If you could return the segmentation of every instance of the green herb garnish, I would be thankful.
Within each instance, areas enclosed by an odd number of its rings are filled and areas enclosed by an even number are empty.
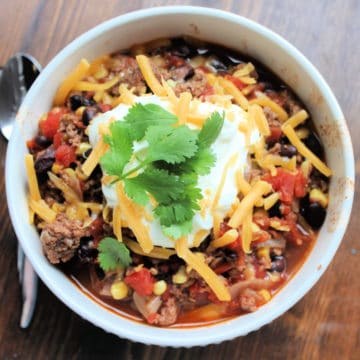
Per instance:
[[[98,260],[101,268],[105,271],[115,270],[119,268],[124,268],[130,265],[132,261],[128,248],[121,242],[114,238],[110,237],[106,237],[99,242],[98,249],[99,253],[98,256]]]
[[[192,219],[196,210],[200,209],[198,202],[202,197],[201,192],[197,185],[199,175],[205,175],[209,173],[216,160],[210,148],[218,136],[225,118],[215,111],[205,122],[201,130],[193,130],[184,125],[178,126],[171,126],[179,122],[177,117],[156,104],[135,104],[129,111],[123,121],[113,122],[110,126],[110,135],[104,136],[104,141],[110,145],[110,150],[101,158],[101,165],[107,174],[116,176],[116,181],[123,181],[126,195],[140,205],[145,206],[149,201],[150,194],[156,199],[157,205],[154,210],[154,215],[159,221],[165,234],[175,239],[188,234],[192,228]],[[134,142],[145,141],[148,146],[138,151],[134,152]]]

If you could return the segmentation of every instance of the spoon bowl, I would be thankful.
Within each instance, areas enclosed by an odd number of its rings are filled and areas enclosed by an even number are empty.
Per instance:
[[[0,129],[3,136],[9,141],[17,111],[28,90],[39,74],[41,70],[41,66],[38,61],[28,54],[19,53],[11,57],[4,67],[0,71]]]

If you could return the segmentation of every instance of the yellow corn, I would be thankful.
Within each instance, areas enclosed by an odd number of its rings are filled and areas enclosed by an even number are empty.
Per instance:
[[[78,108],[75,112],[76,115],[81,116],[82,116],[84,109],[85,111],[85,106],[82,106]]]
[[[188,279],[188,275],[187,277],[186,271],[184,266],[181,266],[176,274],[173,275],[172,279],[173,283],[178,284],[184,284]]]
[[[269,247],[263,247],[257,250],[257,256],[260,260],[260,258],[264,258],[268,260],[270,260],[270,251]]]
[[[153,293],[158,296],[162,295],[166,290],[167,289],[167,285],[165,281],[164,280],[160,280],[160,281],[155,282],[153,286]]]
[[[58,174],[60,171],[61,170],[63,169],[63,166],[59,164],[55,163],[52,166],[51,171],[56,174]]]
[[[128,293],[128,287],[123,281],[119,281],[117,280],[112,284],[110,289],[111,295],[115,300],[121,300],[127,297]]]
[[[328,196],[325,194],[320,190],[316,188],[315,188],[310,191],[309,198],[310,202],[317,202],[324,208],[326,208],[328,205]]]
[[[271,295],[269,291],[265,289],[262,289],[258,291],[258,294],[262,296],[267,303],[270,299],[271,301]]]

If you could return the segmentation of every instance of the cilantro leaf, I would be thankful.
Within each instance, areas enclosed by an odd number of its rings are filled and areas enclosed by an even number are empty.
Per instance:
[[[207,148],[211,146],[212,144],[216,139],[220,133],[223,126],[224,120],[224,115],[220,116],[219,112],[213,112],[210,117],[208,117],[203,125],[202,129],[200,131],[198,139],[198,143],[200,148]]]
[[[197,152],[193,157],[178,165],[179,169],[183,172],[195,172],[199,175],[205,175],[210,173],[211,169],[215,164],[216,159],[212,151],[208,148],[200,148]]]
[[[103,167],[108,175],[114,175],[121,176],[124,168],[130,159],[133,152],[132,146],[132,142],[129,135],[129,129],[128,125],[122,122],[118,121],[111,124],[109,128],[112,136],[106,135],[104,137],[104,141],[110,145],[110,150],[102,156],[100,162]]]
[[[134,140],[140,140],[143,138],[148,127],[158,125],[169,125],[174,124],[178,121],[177,117],[173,114],[164,109],[160,106],[155,104],[144,104],[137,103],[129,109],[128,113],[124,119],[131,127],[131,135]]]
[[[168,227],[173,224],[177,224],[182,223],[186,221],[192,220],[194,215],[194,211],[192,207],[192,203],[190,199],[182,199],[182,200],[174,202],[170,204],[163,204],[159,205],[155,208],[154,213],[159,220],[161,225]]]
[[[152,194],[157,202],[162,203],[166,203],[180,198],[186,189],[185,184],[177,175],[169,174],[166,170],[151,168],[146,168],[144,172],[135,177],[125,179],[125,190],[128,196],[141,205],[148,203],[144,201],[144,194],[148,193]]]
[[[198,148],[197,141],[198,134],[184,125],[176,127],[161,125],[156,126],[151,126],[146,130],[145,138],[149,143],[147,159],[149,161],[157,161],[162,160],[172,164],[183,162],[186,158],[192,157],[196,152]]]
[[[164,234],[170,237],[170,238],[177,239],[190,233],[192,229],[192,221],[190,220],[179,224],[172,224],[171,226],[167,227],[162,227]]]
[[[98,249],[99,253],[98,257],[99,265],[104,271],[115,270],[120,267],[127,267],[132,261],[129,250],[124,244],[120,242],[116,239],[111,237],[106,237],[99,242]]]

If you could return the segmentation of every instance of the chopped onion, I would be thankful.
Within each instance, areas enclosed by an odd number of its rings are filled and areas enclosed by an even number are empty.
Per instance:
[[[158,312],[159,309],[162,304],[162,301],[160,296],[143,296],[139,295],[136,291],[133,294],[133,299],[136,306],[136,307],[141,314],[146,318],[150,315]]]
[[[286,243],[285,239],[270,239],[264,242],[258,243],[256,247],[259,248],[263,247],[280,248],[284,248],[286,247]]]

